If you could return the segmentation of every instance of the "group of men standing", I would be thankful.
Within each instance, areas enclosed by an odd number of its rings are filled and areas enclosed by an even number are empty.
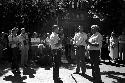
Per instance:
[[[77,66],[75,74],[76,72],[76,74],[80,73],[80,67],[82,71],[82,75],[85,75],[86,71],[85,56],[86,48],[89,51],[91,64],[92,68],[92,74],[94,79],[94,83],[102,83],[101,78],[99,64],[99,60],[100,52],[102,45],[102,35],[98,32],[99,26],[97,25],[92,25],[91,28],[92,36],[89,35],[84,32],[84,30],[83,26],[79,26],[78,29],[80,30],[76,33],[75,34],[73,40],[73,44],[75,45],[76,49],[76,62]],[[29,49],[29,45],[28,40],[29,42],[28,35],[25,31],[25,28],[21,28],[21,32],[20,35],[17,35],[17,34],[19,30],[18,28],[13,28],[10,35],[8,37],[9,41],[9,45],[11,49],[12,57],[12,70],[18,72],[19,68],[19,61],[21,61],[21,65],[25,67],[27,67],[28,53]],[[64,34],[62,34],[58,25],[53,25],[53,30],[49,37],[48,38],[48,42],[50,46],[53,58],[53,79],[55,83],[60,83],[61,81],[59,77],[59,69],[61,62],[62,49],[63,45]],[[21,57],[19,56],[21,53]],[[22,58],[21,59],[21,60],[18,59]]]
[[[26,67],[27,66],[28,54],[29,47],[28,40],[28,35],[25,31],[25,28],[21,28],[21,32],[20,35],[17,35],[17,34],[19,30],[18,28],[13,28],[11,31],[10,35],[8,37],[9,42],[9,46],[12,57],[11,56],[12,60],[12,70],[15,72],[19,72],[19,65],[21,62],[21,66],[24,67],[25,66]]]
[[[100,58],[99,59],[100,53],[100,49],[101,51],[103,37],[102,36],[98,31],[99,27],[98,25],[92,25],[91,28],[92,36],[88,36],[84,31],[84,28],[81,26],[78,27],[79,31],[80,32],[75,33],[75,35],[73,39],[73,44],[75,45],[76,49],[76,62],[77,66],[75,74],[76,73],[77,75],[80,71],[80,67],[82,71],[82,75],[85,75],[86,70],[85,57],[85,53],[86,49],[89,51],[91,64],[92,68],[92,73],[94,81],[94,83],[102,83],[100,72],[99,64]],[[59,75],[59,68],[61,60],[61,56],[62,42],[64,36],[60,36],[59,27],[58,25],[54,25],[53,28],[54,28],[52,34],[50,36],[50,41],[49,39],[51,49],[53,53],[52,53],[54,57],[53,74],[53,78],[55,83],[59,83],[60,80]]]

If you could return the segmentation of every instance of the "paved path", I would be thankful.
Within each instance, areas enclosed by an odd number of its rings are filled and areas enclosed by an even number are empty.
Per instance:
[[[23,69],[20,69],[21,73],[22,74],[14,76],[10,69],[9,68],[5,70],[4,71],[4,75],[1,75],[0,79],[0,83],[54,83],[53,80],[52,75],[53,77],[52,73],[53,69],[52,68],[49,70],[45,70],[45,68],[41,68],[36,66],[33,66],[33,68],[28,68],[24,69],[25,73],[24,71],[23,73]],[[73,74],[74,71],[75,73],[75,68],[77,67],[69,65],[65,65],[61,67],[60,68],[60,75],[61,79],[63,82],[64,83],[92,83],[91,80],[92,76],[92,72],[90,64],[87,64],[87,69],[86,74],[88,74],[84,77],[80,75],[76,74]],[[118,67],[104,64],[103,62],[100,66],[102,81],[105,83],[125,83],[125,67]]]

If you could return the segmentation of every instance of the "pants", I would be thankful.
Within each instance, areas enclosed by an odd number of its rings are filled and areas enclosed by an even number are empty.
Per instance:
[[[21,65],[27,64],[28,58],[28,56],[29,46],[25,46],[21,48]]]
[[[125,43],[120,43],[119,46],[119,56],[120,60],[125,60]]]
[[[8,52],[7,53],[9,60],[7,61],[12,62],[12,50],[9,46],[8,48]]]
[[[80,72],[80,66],[83,74],[84,72],[85,74],[86,70],[85,57],[85,47],[83,46],[78,46],[76,50],[76,61],[77,65],[76,72]]]
[[[70,64],[72,62],[71,55],[71,45],[70,44],[66,44],[65,47],[65,54],[66,58]]]
[[[12,69],[18,69],[19,67],[19,56],[20,58],[19,53],[19,49],[15,47],[16,48],[13,48],[11,49],[12,53]]]
[[[90,55],[90,59],[92,68],[92,75],[94,79],[95,83],[99,83],[101,80],[100,70],[99,65],[99,61],[100,63],[99,58],[100,54],[100,50],[89,50]]]
[[[57,80],[59,77],[59,70],[61,59],[61,50],[57,49],[53,49],[55,50],[52,50],[53,58],[53,80]]]

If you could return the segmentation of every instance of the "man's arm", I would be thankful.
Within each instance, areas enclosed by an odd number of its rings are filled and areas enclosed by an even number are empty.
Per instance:
[[[96,43],[94,44],[93,44],[89,42],[87,41],[89,40],[84,41],[89,45],[97,47],[100,45]]]

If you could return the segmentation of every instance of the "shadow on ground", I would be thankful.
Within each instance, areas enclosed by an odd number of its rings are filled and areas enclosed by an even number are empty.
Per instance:
[[[80,75],[92,82],[95,81],[92,79],[94,78],[86,74],[82,75],[83,74],[78,74]]]
[[[7,72],[11,69],[10,66],[11,64],[9,62],[5,61],[0,61],[0,77],[7,73],[9,73]]]
[[[22,76],[18,73],[14,73],[14,76],[11,75],[7,76],[6,76],[2,79],[6,81],[11,81],[13,83],[26,83],[22,81],[28,78],[25,76],[24,76],[20,77]]]
[[[99,63],[102,64],[102,63],[108,65],[119,67],[125,67],[125,64],[121,64],[123,63],[118,61],[115,63],[110,62],[102,61]]]
[[[80,73],[78,74],[92,82],[94,82],[93,77],[90,76],[86,74],[84,74],[84,75]],[[71,74],[72,78],[74,79],[75,83],[77,83],[77,81],[75,77],[74,78],[73,74]]]
[[[100,75],[106,75],[106,77],[116,79],[117,81],[117,83],[125,83],[125,77],[125,73],[116,72],[112,71],[105,71],[100,73],[102,74]],[[118,76],[124,76],[123,78]]]
[[[12,75],[6,76],[2,79],[6,81],[11,81],[13,83],[26,83],[22,81],[27,79],[27,76],[24,75],[28,75],[30,79],[31,78],[32,78],[36,77],[33,75],[36,74],[36,70],[32,68],[28,67],[27,68],[23,68],[23,75],[25,76],[21,76],[20,73],[20,71],[16,72],[13,71],[12,73],[15,75],[13,77]]]
[[[36,74],[36,70],[32,68],[28,67],[26,68],[24,68],[23,71],[23,75],[29,75],[29,78],[34,78],[35,77],[34,74]]]

